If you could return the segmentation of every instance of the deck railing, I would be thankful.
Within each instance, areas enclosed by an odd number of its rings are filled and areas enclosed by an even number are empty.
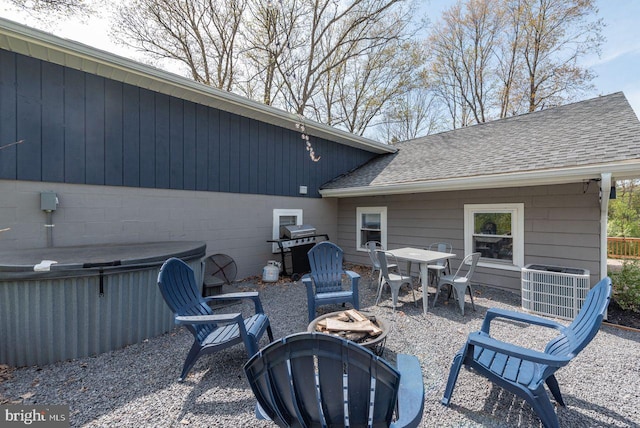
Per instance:
[[[607,239],[607,250],[609,258],[627,258],[640,259],[640,238],[609,237]]]

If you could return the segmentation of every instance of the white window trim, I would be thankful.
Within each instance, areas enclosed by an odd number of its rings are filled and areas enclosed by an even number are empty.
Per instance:
[[[276,240],[280,238],[280,217],[285,216],[296,216],[296,225],[303,225],[303,209],[273,209],[272,237],[273,240]],[[272,242],[272,253],[279,253],[280,251],[278,244]]]
[[[383,207],[356,207],[356,250],[364,252],[368,251],[368,249],[362,247],[366,243],[361,241],[362,214],[380,214],[381,225],[380,223],[381,231],[381,244],[383,248],[387,249],[387,206]]]
[[[497,204],[464,204],[464,239],[465,255],[470,254],[473,250],[474,214],[478,212],[503,213],[511,213],[512,217],[513,256],[513,264],[497,263],[493,263],[484,258],[477,264],[480,266],[504,270],[520,271],[524,264],[524,203],[499,203]]]

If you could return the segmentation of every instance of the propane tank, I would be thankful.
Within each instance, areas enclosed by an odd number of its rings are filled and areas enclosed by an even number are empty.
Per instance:
[[[275,261],[271,260],[266,263],[268,264],[263,268],[263,275],[262,280],[265,282],[276,282],[279,277],[280,267],[280,263]]]

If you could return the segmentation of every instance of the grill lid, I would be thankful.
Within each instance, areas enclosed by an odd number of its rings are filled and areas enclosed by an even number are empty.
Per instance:
[[[280,227],[280,236],[283,238],[293,239],[303,237],[314,235],[316,234],[316,229],[312,225],[288,225]]]

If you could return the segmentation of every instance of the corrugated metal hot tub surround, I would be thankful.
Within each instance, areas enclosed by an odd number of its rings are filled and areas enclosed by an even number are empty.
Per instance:
[[[162,262],[171,257],[181,258],[193,268],[197,279],[201,278],[203,258],[206,250],[205,242],[163,242],[132,244],[113,244],[6,251],[0,251],[0,363],[16,366],[42,365],[64,360],[89,356],[117,349],[169,331],[174,327],[173,315],[164,301],[157,285],[157,278]],[[34,271],[34,266],[45,260],[55,260],[49,271]]]

